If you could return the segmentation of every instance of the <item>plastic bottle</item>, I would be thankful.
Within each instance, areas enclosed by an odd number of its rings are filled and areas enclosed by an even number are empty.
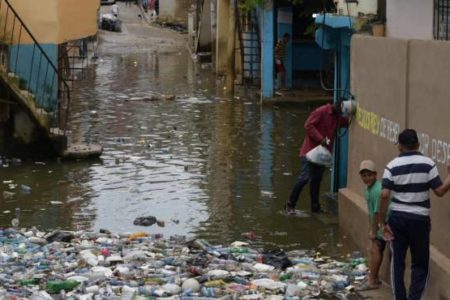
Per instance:
[[[316,280],[320,278],[320,274],[316,273],[318,272],[313,272],[309,271],[307,272],[302,272],[301,274],[301,278],[304,279]]]
[[[205,297],[209,297],[213,298],[217,296],[220,296],[221,289],[217,288],[213,288],[213,287],[210,288],[206,287],[202,287],[201,291],[201,295]]]
[[[285,281],[291,279],[292,275],[289,273],[284,273],[285,274],[281,274],[279,277],[280,282],[281,281]]]
[[[250,284],[249,280],[248,280],[245,278],[238,276],[234,276],[233,278],[232,276],[232,281],[242,285],[248,285]]]
[[[32,189],[32,188],[26,185],[22,184],[20,187],[20,188],[22,192],[27,194],[31,193]]]
[[[231,247],[230,252],[235,254],[237,253],[241,254],[242,253],[247,253],[249,252],[248,248],[242,247],[234,247],[236,248],[232,248]]]
[[[131,300],[135,298],[136,294],[136,289],[130,287],[125,285],[125,286],[122,287],[122,293],[120,299],[123,300]]]
[[[68,280],[64,281],[49,281],[47,284],[47,289],[46,287],[47,292],[54,294],[58,294],[59,293],[63,290],[67,291],[71,291],[72,290],[80,284],[80,282],[72,280]]]
[[[39,284],[39,279],[34,278],[32,279],[25,279],[20,281],[20,285],[22,286],[37,285]]]
[[[187,271],[194,276],[202,275],[203,273],[203,272],[202,268],[201,268],[197,266],[192,266],[188,267]]]

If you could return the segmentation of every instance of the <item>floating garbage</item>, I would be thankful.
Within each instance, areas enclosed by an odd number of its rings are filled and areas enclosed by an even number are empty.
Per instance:
[[[157,221],[156,217],[152,216],[148,216],[146,217],[139,217],[134,220],[133,224],[135,225],[146,226],[150,226],[156,223]]]
[[[5,299],[25,298],[38,300],[65,299],[171,299],[175,300],[252,299],[310,299],[316,297],[328,299],[346,299],[355,292],[353,287],[366,278],[367,268],[365,259],[359,255],[353,255],[345,262],[322,256],[314,251],[259,251],[251,248],[251,243],[236,241],[228,246],[211,244],[202,239],[174,236],[164,240],[161,235],[144,232],[129,234],[114,234],[103,228],[100,232],[64,231],[41,232],[35,229],[0,229],[0,298]]]
[[[20,187],[21,192],[25,194],[30,194],[32,192],[32,188],[29,186],[22,184]]]

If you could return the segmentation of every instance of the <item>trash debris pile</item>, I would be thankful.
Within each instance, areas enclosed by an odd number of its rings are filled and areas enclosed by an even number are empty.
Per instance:
[[[251,244],[237,241],[227,246],[210,244],[205,240],[176,235],[164,240],[163,235],[138,232],[131,234],[114,234],[105,229],[98,232],[73,232],[65,231],[41,232],[35,228],[29,229],[10,229],[0,229],[0,299],[26,298],[35,300],[68,299],[167,299],[199,300],[228,299],[346,299],[354,293],[353,285],[365,279],[367,268],[365,259],[358,254],[343,262],[324,256],[314,251],[297,250],[288,252],[282,250],[260,251],[251,248]]]

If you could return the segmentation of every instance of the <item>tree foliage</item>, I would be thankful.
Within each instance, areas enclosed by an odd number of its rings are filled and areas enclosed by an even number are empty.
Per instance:
[[[242,11],[247,12],[259,6],[263,5],[266,0],[243,0],[239,1],[239,7]],[[282,1],[272,0],[275,2],[285,2],[293,4],[299,4],[303,2],[303,0],[280,0]]]

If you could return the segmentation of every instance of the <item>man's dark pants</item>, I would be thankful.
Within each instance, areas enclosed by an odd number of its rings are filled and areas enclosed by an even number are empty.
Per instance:
[[[293,188],[288,201],[287,206],[289,208],[294,209],[298,200],[300,194],[304,186],[310,181],[310,187],[311,209],[314,213],[320,211],[319,195],[320,191],[320,186],[325,168],[325,167],[320,165],[309,162],[305,157],[300,157],[301,167],[300,174]]]
[[[429,217],[393,211],[388,219],[388,223],[394,235],[394,239],[391,243],[392,260],[391,263],[391,282],[396,300],[415,300],[421,299],[428,279],[429,263],[429,238],[431,226]],[[408,297],[407,296],[404,282],[405,260],[408,247],[410,248],[411,256],[411,280]]]

